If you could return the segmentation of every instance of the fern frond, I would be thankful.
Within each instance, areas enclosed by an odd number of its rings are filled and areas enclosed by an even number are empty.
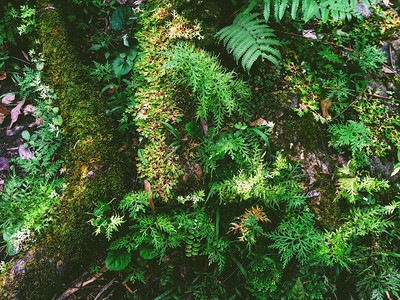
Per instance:
[[[219,40],[223,42],[228,51],[231,52],[237,62],[241,60],[243,68],[247,71],[249,71],[254,63],[260,56],[270,61],[276,65],[278,64],[277,58],[280,58],[280,52],[271,46],[273,45],[280,45],[280,42],[274,38],[273,30],[268,27],[263,20],[255,19],[260,15],[255,13],[250,14],[246,13],[242,13],[237,16],[232,25],[226,27],[220,30],[216,35]],[[284,0],[286,3],[288,0]]]

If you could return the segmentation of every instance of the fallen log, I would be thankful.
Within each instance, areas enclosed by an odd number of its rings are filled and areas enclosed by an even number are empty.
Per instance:
[[[59,107],[64,121],[63,126],[64,141],[63,152],[65,163],[65,187],[58,211],[57,217],[45,232],[35,238],[26,252],[15,257],[5,273],[0,276],[0,299],[50,299],[65,288],[65,283],[69,281],[74,273],[81,273],[94,258],[94,251],[104,248],[99,239],[93,238],[93,229],[88,221],[97,201],[108,202],[115,198],[120,199],[124,192],[124,178],[117,149],[113,144],[111,120],[105,115],[105,104],[98,90],[94,87],[68,38],[68,32],[60,8],[64,1],[49,1],[38,0],[37,5],[37,28],[45,63],[45,82],[58,94],[54,104]]]

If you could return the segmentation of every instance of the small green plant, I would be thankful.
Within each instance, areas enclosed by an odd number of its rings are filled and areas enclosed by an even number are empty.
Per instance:
[[[345,167],[339,168],[338,172],[337,189],[337,193],[335,199],[336,200],[344,198],[353,204],[358,200],[365,201],[364,198],[368,200],[368,196],[371,200],[372,193],[383,190],[389,188],[389,184],[387,180],[382,180],[373,178],[368,175],[361,177],[357,172],[357,167],[355,161],[351,160]],[[368,204],[372,204],[369,200]]]
[[[363,151],[364,149],[372,144],[371,133],[362,123],[355,122],[355,121],[350,120],[345,124],[331,125],[329,129],[331,136],[331,140],[328,145],[335,147],[337,150],[341,151],[342,147],[349,148],[352,154],[356,161],[358,166],[365,166],[367,163],[366,155]]]
[[[36,101],[36,116],[42,118],[43,122],[33,136],[27,131],[22,132],[22,136],[26,142],[22,147],[25,155],[13,160],[17,166],[25,171],[26,175],[22,178],[16,175],[15,165],[10,167],[10,178],[6,183],[4,191],[0,191],[2,198],[0,206],[0,228],[3,234],[3,238],[7,243],[7,252],[12,255],[19,252],[21,244],[34,232],[40,232],[51,221],[54,211],[54,207],[58,202],[59,196],[58,194],[62,187],[62,181],[58,176],[62,160],[54,160],[56,152],[60,147],[62,140],[60,129],[62,120],[57,107],[52,107],[52,103],[56,96],[53,91],[43,84],[38,70],[26,69],[25,76],[18,77],[20,92],[23,98],[34,97]]]
[[[264,20],[257,19],[258,14],[240,13],[235,19],[232,25],[225,27],[218,32],[216,36],[219,40],[223,42],[228,51],[232,53],[237,63],[240,59],[244,70],[249,71],[256,60],[260,57],[271,62],[277,66],[281,57],[280,52],[272,46],[277,46],[281,43],[276,39],[272,29],[267,26]]]
[[[226,116],[231,116],[235,115],[240,117],[245,118],[249,115],[244,106],[250,101],[250,91],[247,85],[241,80],[236,78],[233,72],[228,72],[221,66],[216,57],[213,57],[203,50],[196,50],[192,45],[180,43],[167,53],[171,60],[165,65],[167,69],[173,69],[175,72],[171,74],[174,78],[174,83],[188,87],[192,89],[197,101],[196,106],[196,117],[200,120],[204,120],[213,125],[219,130],[226,120]]]
[[[305,264],[315,253],[322,239],[321,233],[317,231],[314,225],[313,215],[311,213],[304,211],[297,214],[289,219],[282,222],[273,233],[266,234],[266,235],[274,241],[271,247],[278,250],[284,268],[288,264],[291,259],[295,257],[300,263]]]

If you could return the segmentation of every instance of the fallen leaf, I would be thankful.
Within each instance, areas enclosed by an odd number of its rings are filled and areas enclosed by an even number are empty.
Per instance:
[[[208,124],[207,123],[203,118],[201,123],[205,137],[207,137],[208,128]]]
[[[33,155],[29,149],[29,147],[24,147],[24,145],[20,145],[18,148],[19,155],[21,159],[29,159],[33,158]]]
[[[126,0],[116,0],[116,2],[122,5],[126,3],[128,1]]]
[[[7,108],[1,105],[0,106],[0,124],[2,124],[7,115],[10,114],[10,110]]]
[[[145,190],[150,196],[148,201],[151,209],[152,211],[153,213],[155,209],[153,200],[152,195],[151,184],[148,182],[150,181],[144,180],[144,186]]]
[[[30,61],[29,57],[23,50],[22,53],[25,58],[28,62]]]
[[[8,129],[6,131],[6,135],[8,136],[12,136],[18,133],[23,129],[24,129],[24,126],[22,125],[17,125],[13,127],[14,128]]]
[[[33,105],[29,104],[25,106],[23,110],[23,114],[26,115],[34,115],[36,111],[35,107]]]
[[[388,74],[392,74],[395,73],[393,70],[384,65],[383,66],[382,68],[383,72],[384,72]]]
[[[11,128],[13,124],[17,121],[20,114],[21,114],[21,110],[22,106],[23,105],[25,101],[19,101],[16,107],[14,107],[11,111],[11,122],[9,126],[9,130]]]
[[[8,159],[4,157],[0,157],[0,171],[7,170],[9,170],[10,166],[9,165]]]
[[[250,124],[250,126],[265,126],[269,123],[267,121],[262,118],[260,118]]]
[[[0,71],[0,80],[2,80],[6,79],[7,75],[6,77],[6,72],[4,71]]]
[[[326,100],[321,100],[320,102],[322,113],[324,118],[326,119],[330,118],[329,111],[330,106],[331,108],[332,100],[330,99]]]
[[[42,125],[43,123],[43,118],[41,117],[39,117],[36,121],[28,125],[30,126],[27,127],[32,127]]]
[[[8,94],[2,98],[2,104],[6,105],[10,105],[15,99],[15,94]]]

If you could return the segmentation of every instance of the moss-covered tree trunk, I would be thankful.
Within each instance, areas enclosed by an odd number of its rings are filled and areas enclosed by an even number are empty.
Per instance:
[[[119,159],[111,138],[112,128],[110,121],[105,115],[105,104],[101,96],[90,81],[83,66],[68,39],[67,29],[59,9],[63,5],[62,1],[49,1],[39,0],[37,4],[38,13],[37,17],[39,37],[45,61],[45,82],[56,92],[58,99],[54,102],[61,110],[64,121],[63,127],[65,138],[64,152],[65,158],[65,187],[57,214],[58,218],[52,223],[48,230],[38,237],[28,251],[15,258],[14,262],[0,278],[0,299],[51,299],[63,286],[75,272],[92,260],[94,256],[92,252],[97,241],[93,237],[91,225],[87,221],[97,201],[108,202],[115,198],[120,198],[124,192],[122,172]]]

